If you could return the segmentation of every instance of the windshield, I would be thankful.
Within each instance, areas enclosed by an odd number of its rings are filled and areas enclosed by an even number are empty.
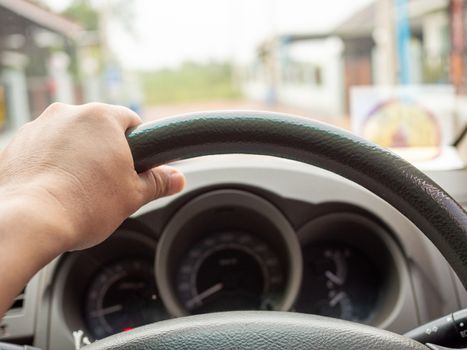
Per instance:
[[[50,102],[81,103],[96,101],[125,105],[136,111],[147,121],[185,112],[214,109],[262,109],[298,114],[342,127],[383,146],[400,152],[415,151],[415,159],[430,160],[440,156],[456,139],[467,123],[467,30],[466,26],[467,6],[464,0],[213,0],[184,1],[180,0],[16,0],[0,2],[0,137],[6,138],[20,125],[36,117]]]

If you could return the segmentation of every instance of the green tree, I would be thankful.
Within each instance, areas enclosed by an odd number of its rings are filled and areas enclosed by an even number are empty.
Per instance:
[[[96,10],[92,6],[90,3],[90,0],[73,0],[71,4],[64,10],[62,14],[79,23],[87,30],[94,31],[98,30],[98,14]]]

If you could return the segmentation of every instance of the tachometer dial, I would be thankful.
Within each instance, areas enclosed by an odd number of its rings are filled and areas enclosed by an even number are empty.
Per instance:
[[[233,310],[253,310],[257,309],[270,310],[275,309],[279,301],[285,282],[283,269],[279,257],[274,253],[273,249],[260,239],[246,233],[230,232],[210,235],[198,243],[190,250],[180,266],[177,274],[176,287],[181,301],[186,310],[191,314]]]
[[[378,297],[380,275],[370,260],[358,250],[346,244],[329,242],[313,245],[305,248],[303,252],[304,260],[304,272],[301,292],[296,304],[296,311],[311,313],[360,322],[366,321],[370,316]]]
[[[93,336],[98,339],[143,325],[167,318],[167,315],[159,298],[154,279],[153,267],[149,262],[137,260],[126,260],[111,265],[102,270],[93,280],[87,294],[85,306],[85,318],[89,329]]]

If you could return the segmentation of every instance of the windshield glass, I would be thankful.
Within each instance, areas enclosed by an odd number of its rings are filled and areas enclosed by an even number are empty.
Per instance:
[[[467,123],[467,30],[466,26],[467,6],[464,0],[212,0],[183,1],[179,0],[16,0],[0,2],[0,137],[7,139],[17,127],[38,116],[50,102],[80,103],[99,101],[125,105],[140,113],[146,121],[186,112],[213,109],[263,109],[297,114],[346,128],[374,142],[399,152],[412,160],[430,161],[445,154]]]

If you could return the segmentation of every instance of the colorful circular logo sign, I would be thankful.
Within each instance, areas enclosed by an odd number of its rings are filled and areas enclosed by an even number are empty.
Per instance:
[[[440,127],[432,113],[421,106],[412,101],[398,99],[385,102],[379,105],[370,112],[362,126],[362,131],[361,135],[375,143],[385,147],[393,148],[416,147],[436,147],[440,146],[441,140],[441,135]]]

